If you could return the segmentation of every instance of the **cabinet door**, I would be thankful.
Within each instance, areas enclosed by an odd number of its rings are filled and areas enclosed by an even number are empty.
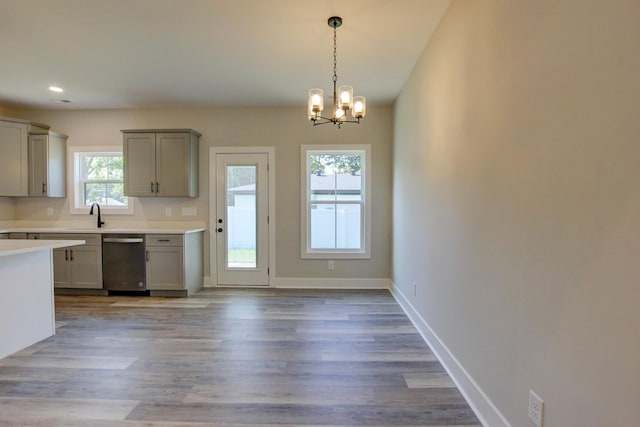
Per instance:
[[[53,250],[53,259],[54,281],[54,287],[59,288],[67,288],[71,286],[71,280],[69,264],[69,249],[60,248]]]
[[[101,247],[95,246],[78,246],[69,248],[70,254],[69,264],[71,272],[71,283],[70,287],[76,288],[93,289],[100,289],[103,287],[102,280],[102,256]]]
[[[28,196],[28,128],[27,124],[0,121],[0,196]]]
[[[189,196],[189,165],[190,167],[189,151],[190,135],[187,133],[158,133],[156,136],[156,180],[158,184],[157,195],[167,197],[185,197]]]
[[[147,247],[147,265],[146,269],[147,279],[147,289],[152,290],[180,290],[184,289],[183,270],[183,247]]]
[[[156,183],[156,160],[155,137],[155,133],[126,133],[123,138],[124,178],[124,190],[126,195],[135,197],[144,196],[154,196]]]
[[[29,160],[29,196],[47,196],[48,176],[48,135],[29,135],[29,150],[28,154]]]

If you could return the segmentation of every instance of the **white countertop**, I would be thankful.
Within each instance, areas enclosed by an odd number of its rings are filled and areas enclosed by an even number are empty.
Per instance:
[[[23,233],[69,233],[84,234],[88,233],[97,234],[122,233],[157,234],[186,234],[206,231],[206,228],[200,223],[145,222],[121,224],[108,224],[101,228],[97,228],[94,222],[92,226],[74,224],[69,222],[63,223],[55,223],[44,221],[31,221],[27,222],[19,221],[8,221],[0,224],[0,233],[22,232]]]
[[[34,240],[12,239],[6,239],[4,240],[0,240],[0,256],[6,256],[20,254],[52,249],[81,245],[86,242],[83,240]]]
[[[120,228],[94,228],[72,227],[19,227],[13,228],[0,229],[0,233],[22,232],[35,233],[69,233],[84,234],[88,233],[95,234],[128,233],[149,234],[186,234],[205,231],[205,228]]]

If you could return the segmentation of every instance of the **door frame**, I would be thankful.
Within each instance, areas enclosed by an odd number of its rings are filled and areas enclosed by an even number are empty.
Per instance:
[[[269,267],[268,282],[268,287],[274,287],[276,274],[276,250],[275,233],[276,227],[275,190],[275,147],[265,147],[252,146],[248,147],[210,147],[209,154],[209,229],[210,277],[211,285],[216,286],[226,286],[218,284],[217,245],[216,246],[217,233],[214,232],[217,226],[216,220],[217,206],[217,163],[216,159],[218,154],[266,154],[268,165],[268,214],[269,218],[268,229],[268,235],[269,243],[268,247],[269,255],[268,269]]]

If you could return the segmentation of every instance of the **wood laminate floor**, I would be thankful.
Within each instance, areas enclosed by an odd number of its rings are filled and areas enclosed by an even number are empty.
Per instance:
[[[147,426],[170,427],[180,426],[257,427],[282,426],[480,426],[477,418],[392,296],[386,291],[206,289],[189,298],[175,299],[140,297],[56,296],[57,335],[0,361],[0,426],[138,427]],[[16,319],[16,334],[20,329],[21,319]]]

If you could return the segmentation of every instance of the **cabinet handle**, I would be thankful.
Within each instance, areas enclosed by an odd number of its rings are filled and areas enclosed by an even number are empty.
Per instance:
[[[42,192],[43,194],[46,193],[46,183],[43,182],[42,185]]]
[[[70,261],[73,261],[73,250],[69,250],[70,257]]]
[[[65,261],[68,261],[68,250],[65,250]]]
[[[170,242],[170,239],[158,239],[158,242],[166,242],[166,243]]]
[[[149,251],[146,251],[146,261],[148,262],[150,258],[149,253]]]
[[[154,184],[152,181],[150,184],[150,190],[152,194],[154,191]]]
[[[156,182],[156,193],[159,193],[159,182]]]

